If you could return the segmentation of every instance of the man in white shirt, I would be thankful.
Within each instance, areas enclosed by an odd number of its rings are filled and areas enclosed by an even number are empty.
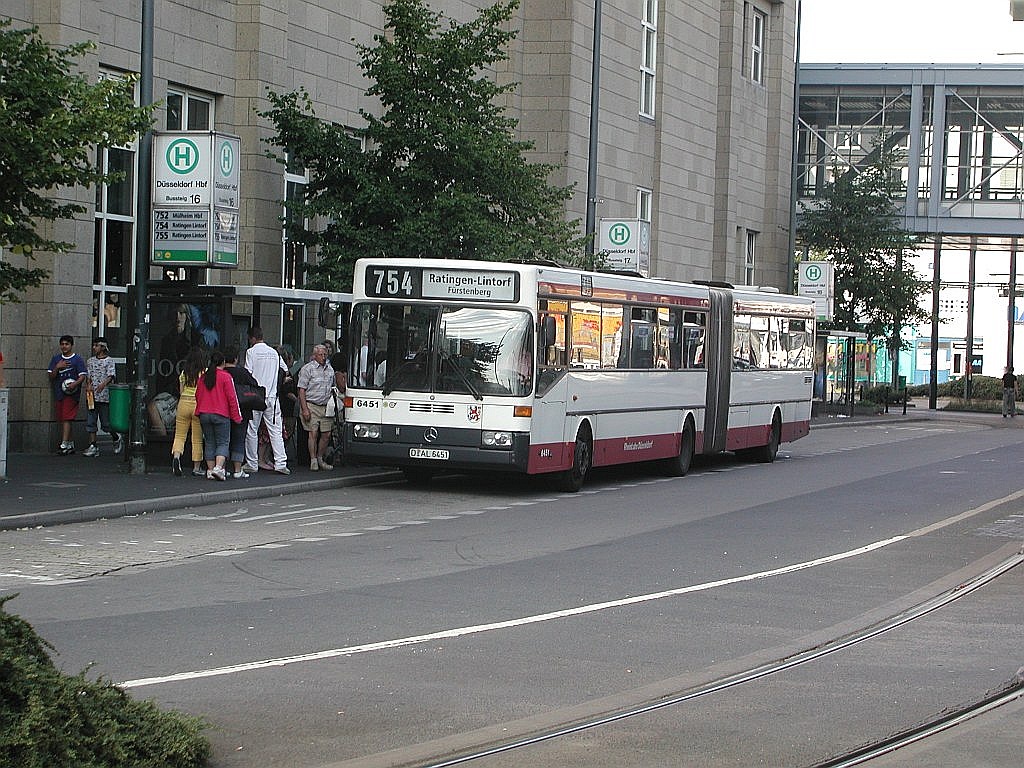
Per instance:
[[[246,464],[244,471],[251,473],[259,471],[258,453],[260,424],[265,420],[273,454],[275,471],[282,474],[290,474],[287,464],[287,457],[282,434],[283,419],[278,396],[278,371],[288,372],[286,364],[279,353],[272,347],[265,343],[262,329],[258,326],[253,326],[248,331],[249,348],[246,353],[244,367],[250,371],[259,384],[265,388],[267,407],[265,411],[254,411],[248,427],[245,446]]]

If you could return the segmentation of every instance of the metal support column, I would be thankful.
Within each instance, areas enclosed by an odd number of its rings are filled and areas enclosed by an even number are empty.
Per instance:
[[[1006,366],[1012,369],[1014,365],[1014,337],[1016,313],[1015,309],[1016,285],[1017,236],[1011,237],[1009,260],[1009,273],[1007,323],[1007,339]]]
[[[940,268],[942,244],[942,234],[936,234],[933,250],[932,310],[931,324],[929,390],[929,409],[933,410],[937,409],[937,366],[939,331],[940,287]]]
[[[971,236],[970,243],[968,273],[967,324],[966,328],[965,395],[965,400],[970,401],[973,393],[974,321],[975,288],[976,274],[977,244],[977,236]]]

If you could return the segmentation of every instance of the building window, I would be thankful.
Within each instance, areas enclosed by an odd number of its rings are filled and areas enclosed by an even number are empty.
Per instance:
[[[644,0],[643,5],[642,36],[642,42],[640,76],[640,98],[639,111],[641,116],[653,118],[655,105],[656,60],[657,38],[657,13],[658,7],[657,0]]]
[[[111,357],[124,358],[127,350],[126,328],[122,318],[122,307],[126,306],[127,292],[134,273],[135,239],[135,210],[137,167],[137,144],[120,147],[97,147],[96,165],[105,173],[115,172],[121,175],[120,179],[110,184],[97,185],[94,218],[94,251],[92,333],[107,337]],[[99,79],[120,79],[121,75],[111,72],[100,72]]]
[[[757,243],[757,232],[748,230],[746,234],[746,239],[744,265],[744,283],[747,285],[755,285],[755,280],[754,274],[755,266],[755,258]]]
[[[282,231],[283,253],[283,268],[282,285],[286,288],[296,289],[303,287],[307,252],[305,245],[291,238],[290,229],[304,227],[306,222],[292,205],[303,201],[308,178],[305,168],[293,159],[288,158],[285,171],[285,195],[284,226]]]
[[[640,221],[651,222],[652,218],[652,197],[654,193],[649,189],[637,187],[637,217]]]
[[[166,130],[172,131],[191,130],[211,130],[214,124],[214,101],[212,97],[189,91],[169,89],[166,98]]]
[[[747,8],[750,13],[745,13],[744,23],[749,23],[749,37],[745,33],[744,38],[749,41],[749,54],[748,58],[749,68],[749,76],[752,81],[760,84],[764,84],[764,62],[767,22],[767,14],[748,4]]]

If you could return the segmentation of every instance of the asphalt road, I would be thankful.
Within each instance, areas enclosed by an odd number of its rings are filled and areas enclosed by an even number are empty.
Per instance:
[[[54,644],[69,672],[93,663],[93,673],[127,685],[135,695],[208,718],[216,767],[427,765],[430,758],[653,701],[833,638],[900,611],[959,583],[1019,548],[1024,532],[1020,461],[1024,432],[931,422],[823,429],[784,449],[775,465],[744,464],[727,457],[701,463],[685,478],[667,479],[640,468],[598,473],[580,495],[563,495],[515,478],[445,478],[422,490],[399,484],[333,490],[0,534],[0,593],[21,592],[9,605]],[[959,704],[1006,681],[1022,666],[1022,568],[1015,568],[989,586],[902,628],[823,660],[711,696],[479,761],[478,766],[806,766]],[[1019,753],[996,738],[957,739],[954,733],[941,743],[963,765],[1019,765]],[[988,721],[990,732],[1019,731],[1021,716],[1010,707]]]

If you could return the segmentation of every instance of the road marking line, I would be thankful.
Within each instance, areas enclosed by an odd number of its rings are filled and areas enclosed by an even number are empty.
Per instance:
[[[835,562],[868,553],[904,540],[908,537],[900,535],[858,548],[775,569],[689,586],[504,621],[462,627],[426,634],[379,642],[207,669],[125,681],[119,684],[122,688],[136,688],[172,682],[179,682],[289,665],[366,653],[464,636],[495,630],[529,625],[672,597],[706,591],[715,588],[765,579]]]
[[[274,518],[291,516],[309,512],[331,511],[335,512],[344,511],[352,511],[355,507],[345,506],[325,506],[321,507],[293,509],[289,511],[260,515],[232,520],[233,523],[245,523]]]
[[[305,520],[315,520],[319,518],[332,517],[338,516],[339,512],[328,512],[320,514],[297,517],[290,517],[285,519],[275,520],[269,520],[264,523],[264,525],[272,525],[286,523],[292,523]]]

